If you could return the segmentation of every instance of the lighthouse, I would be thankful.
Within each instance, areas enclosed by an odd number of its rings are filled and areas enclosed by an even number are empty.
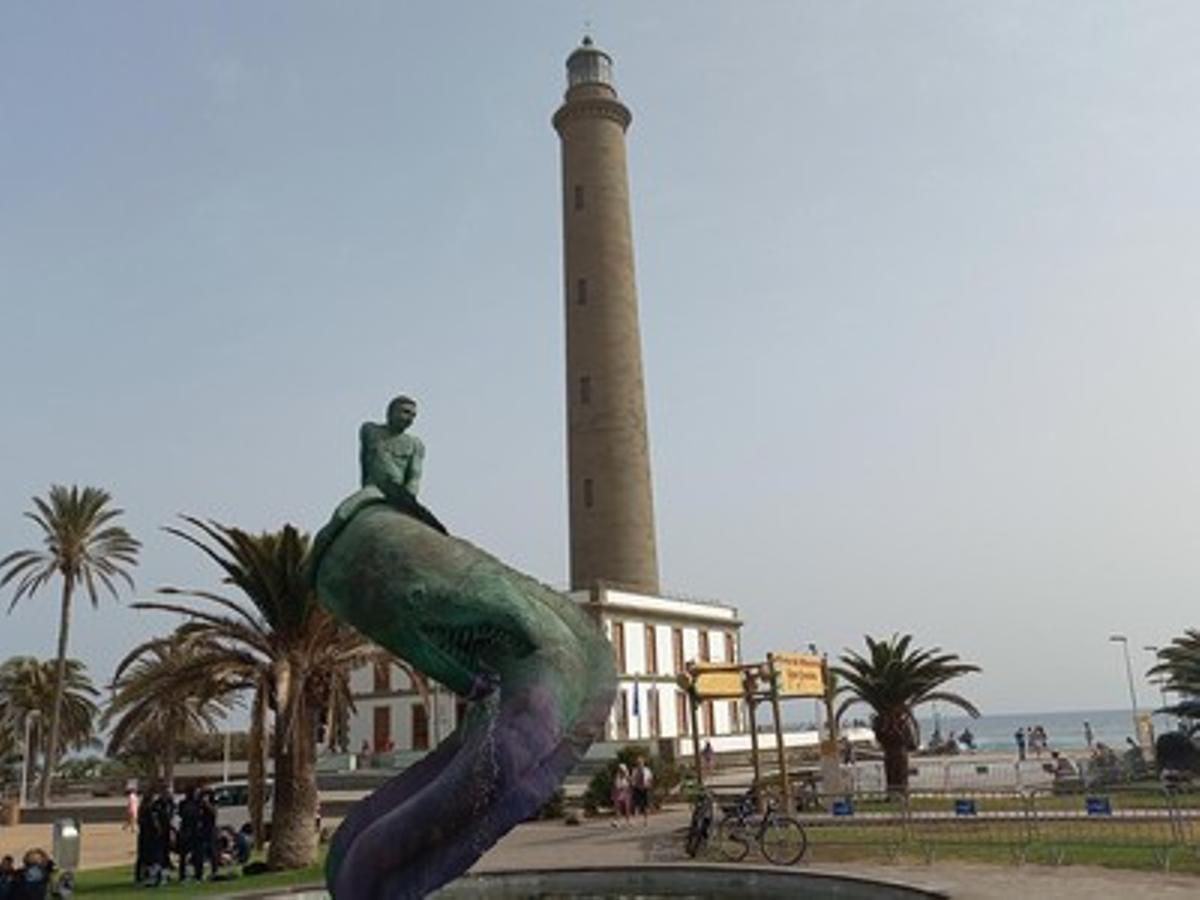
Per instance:
[[[601,583],[651,595],[659,593],[659,581],[625,138],[632,116],[614,89],[611,57],[586,37],[567,59],[567,86],[564,101],[552,118],[561,146],[566,371],[570,579],[572,590],[589,590]]]

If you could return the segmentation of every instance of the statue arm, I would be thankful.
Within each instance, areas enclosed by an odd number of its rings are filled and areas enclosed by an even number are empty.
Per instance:
[[[405,487],[407,479],[406,472],[398,466],[383,445],[385,435],[379,426],[368,422],[360,428],[360,460],[363,486],[374,485],[386,494],[389,484],[400,487]]]
[[[413,451],[409,461],[407,475],[404,481],[404,486],[414,497],[418,494],[423,468],[423,463],[425,451],[423,444],[419,439],[413,437]]]

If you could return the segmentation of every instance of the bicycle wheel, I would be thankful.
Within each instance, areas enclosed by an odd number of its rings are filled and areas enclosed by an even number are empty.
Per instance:
[[[730,816],[723,819],[718,826],[716,839],[717,849],[727,859],[734,862],[742,860],[748,853],[750,843],[745,823],[735,817]]]
[[[807,850],[807,838],[803,828],[796,820],[785,817],[771,817],[764,825],[759,835],[759,844],[765,858],[776,865],[791,865],[798,861]]]
[[[701,798],[694,807],[688,832],[685,843],[685,851],[689,857],[695,857],[707,839],[712,819],[712,804],[710,798]]]

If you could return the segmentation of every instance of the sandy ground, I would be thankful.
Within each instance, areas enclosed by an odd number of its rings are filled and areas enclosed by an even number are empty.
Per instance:
[[[801,863],[808,871],[837,873],[902,883],[941,891],[958,900],[1010,900],[1013,896],[1070,900],[1099,900],[1110,897],[1178,900],[1200,898],[1200,878],[1159,873],[1123,871],[1081,866],[994,866],[938,861],[931,866],[865,863]],[[612,828],[608,820],[593,820],[572,828],[558,822],[532,823],[517,828],[479,861],[474,871],[683,863],[679,830],[687,825],[687,811],[676,809],[652,817],[649,826]],[[133,864],[134,838],[118,824],[86,825],[83,837],[83,868]],[[0,827],[0,853],[17,856],[32,846],[50,847],[50,826]]]

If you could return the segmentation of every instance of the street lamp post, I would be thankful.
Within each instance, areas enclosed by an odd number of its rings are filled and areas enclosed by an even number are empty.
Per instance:
[[[1134,728],[1134,738],[1136,742],[1138,735],[1138,722],[1139,716],[1135,686],[1128,646],[1128,638],[1124,635],[1116,634],[1109,637],[1110,642],[1118,643],[1122,645],[1132,712]]]

